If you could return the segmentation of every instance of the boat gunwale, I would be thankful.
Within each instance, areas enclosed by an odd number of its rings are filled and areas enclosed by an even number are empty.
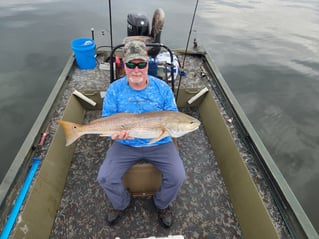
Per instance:
[[[255,153],[263,168],[262,169],[265,176],[271,177],[271,186],[275,197],[280,197],[279,201],[276,206],[280,206],[285,208],[289,207],[292,213],[284,213],[288,218],[285,219],[290,221],[293,226],[291,230],[301,236],[308,238],[319,238],[318,234],[292,190],[267,149],[260,138],[244,111],[230,89],[230,88],[217,67],[210,55],[206,52],[204,57],[207,61],[207,67],[211,66],[213,69],[208,69],[210,74],[215,75],[217,79],[216,82],[222,93],[227,99],[233,109],[231,110],[240,123],[245,135],[243,138],[246,142],[249,138],[249,143]],[[286,202],[285,205],[278,205],[280,203],[284,203],[283,198]],[[300,235],[301,229],[304,234]],[[268,173],[264,171],[268,169]]]
[[[7,206],[8,201],[11,206],[10,201],[6,199],[12,191],[15,186],[15,191],[19,190],[20,184],[16,185],[14,184],[18,181],[19,173],[22,169],[23,165],[27,164],[26,160],[27,161],[31,162],[31,160],[27,158],[34,153],[34,147],[35,143],[39,136],[39,132],[44,128],[44,124],[47,122],[48,116],[58,97],[65,82],[69,75],[73,65],[74,60],[73,53],[67,61],[65,66],[59,76],[45,103],[24,140],[24,141],[11,164],[0,185],[0,208],[1,210]]]

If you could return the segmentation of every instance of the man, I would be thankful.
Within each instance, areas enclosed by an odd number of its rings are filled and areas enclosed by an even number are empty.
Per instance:
[[[108,225],[114,225],[118,220],[130,203],[131,196],[122,184],[122,177],[129,168],[141,159],[146,159],[162,172],[162,185],[152,198],[154,204],[158,210],[159,221],[166,227],[171,227],[173,220],[172,210],[170,204],[175,198],[182,185],[185,178],[185,171],[183,163],[175,146],[170,137],[166,137],[152,144],[148,144],[149,139],[131,138],[127,130],[123,130],[112,135],[114,142],[107,152],[106,157],[100,168],[98,175],[98,181],[112,204],[113,208],[108,211],[107,218]],[[129,41],[124,47],[124,57],[126,76],[114,82],[109,86],[104,99],[102,111],[102,118],[113,114],[122,112],[135,113],[140,113],[154,111],[178,111],[174,96],[168,85],[163,81],[152,76],[148,75],[148,57],[146,48],[144,43],[139,41]]]

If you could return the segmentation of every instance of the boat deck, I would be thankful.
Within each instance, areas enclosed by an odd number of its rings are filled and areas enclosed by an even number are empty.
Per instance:
[[[173,226],[169,229],[165,229],[159,224],[156,211],[151,202],[149,197],[135,197],[119,223],[111,227],[107,225],[105,218],[110,203],[96,180],[98,170],[105,156],[109,143],[109,139],[92,135],[86,135],[78,139],[60,204],[51,233],[50,238],[129,238],[165,237],[169,235],[182,235],[186,238],[243,238],[241,230],[218,165],[202,125],[199,129],[182,137],[178,138],[178,148],[186,170],[187,178],[181,190],[173,204],[175,218]],[[73,66],[71,74],[67,73],[63,92],[50,119],[50,132],[43,147],[37,149],[34,153],[44,159],[46,155],[48,148],[58,127],[56,120],[61,119],[68,101],[74,90],[83,91],[91,90],[100,91],[105,91],[110,82],[109,71],[97,69],[86,71]],[[260,171],[246,147],[241,141],[234,126],[226,112],[222,112],[230,131],[264,203],[281,238],[290,238],[285,226]],[[201,88],[206,87],[211,88],[215,85],[210,83],[211,77],[205,71],[202,57],[194,55],[190,57],[186,57],[185,64],[187,75],[181,83],[181,88]],[[85,117],[86,122],[100,117],[100,110],[87,110]],[[200,119],[198,108],[181,108],[180,110],[195,117]],[[175,52],[181,62],[183,56]],[[175,85],[179,84],[178,80]]]
[[[199,129],[178,139],[178,146],[187,174],[187,178],[176,200],[173,204],[175,219],[174,225],[169,229],[162,228],[158,221],[156,212],[149,197],[137,197],[133,199],[131,204],[119,223],[111,227],[107,225],[105,218],[110,203],[96,180],[98,170],[103,160],[110,141],[96,136],[84,136],[78,141],[61,203],[50,238],[113,238],[117,237],[124,238],[140,238],[154,236],[182,235],[186,238],[241,238],[241,232],[215,158],[203,127]],[[87,111],[86,121],[98,118],[100,111]],[[199,114],[193,109],[184,109],[183,111],[198,118]]]

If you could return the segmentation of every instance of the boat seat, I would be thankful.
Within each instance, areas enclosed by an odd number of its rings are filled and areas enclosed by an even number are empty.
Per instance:
[[[133,197],[140,196],[149,196],[154,194],[159,188],[161,184],[162,180],[162,176],[160,171],[151,163],[146,160],[142,160],[132,166],[123,176],[123,184],[131,194]],[[177,148],[178,150],[177,143],[177,138],[172,138]]]
[[[132,196],[146,196],[153,195],[159,188],[161,184],[162,178],[161,172],[152,164],[142,159],[141,161],[133,165],[125,174],[123,178],[123,183]]]

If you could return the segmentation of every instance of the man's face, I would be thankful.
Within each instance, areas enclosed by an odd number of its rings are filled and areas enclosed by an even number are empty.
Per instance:
[[[135,59],[125,64],[125,69],[129,82],[134,85],[139,85],[143,84],[147,82],[148,67],[148,63],[143,60],[139,59]]]

